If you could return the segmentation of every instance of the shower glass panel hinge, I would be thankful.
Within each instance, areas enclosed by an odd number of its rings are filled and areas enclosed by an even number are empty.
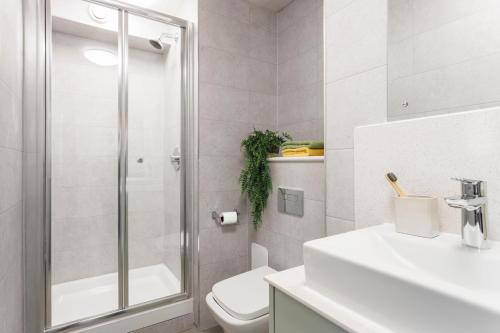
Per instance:
[[[181,157],[180,153],[179,148],[175,148],[173,152],[170,156],[170,160],[171,162],[174,166],[176,171],[180,170]]]

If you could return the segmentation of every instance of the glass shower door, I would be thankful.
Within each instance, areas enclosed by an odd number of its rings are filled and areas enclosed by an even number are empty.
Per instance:
[[[183,220],[181,195],[182,173],[180,162],[181,136],[181,68],[182,32],[180,28],[139,16],[129,14],[128,19],[128,147],[126,188],[127,192],[128,262],[129,305],[135,305],[180,293],[182,274],[181,229]]]
[[[118,86],[119,82],[118,67],[118,10],[78,0],[55,0],[51,2],[52,40],[50,115],[50,141],[51,211],[51,325],[55,326],[112,311],[118,309],[118,218],[117,214],[118,192]],[[107,20],[100,23],[92,20],[89,13],[97,13]]]
[[[181,153],[184,149],[184,130],[188,119],[184,113],[187,104],[186,53],[183,43],[187,21],[110,0],[45,0],[47,4],[46,71],[47,81],[45,207],[47,211],[44,232],[46,326],[52,333],[98,323],[108,318],[145,309],[150,309],[187,297],[185,281],[186,231],[185,210],[186,172]]]

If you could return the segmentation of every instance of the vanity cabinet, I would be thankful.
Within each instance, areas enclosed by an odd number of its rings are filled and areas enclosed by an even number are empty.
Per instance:
[[[348,333],[331,322],[274,287],[270,287],[270,307],[269,311],[270,315],[270,333],[303,333],[307,332],[322,333]]]

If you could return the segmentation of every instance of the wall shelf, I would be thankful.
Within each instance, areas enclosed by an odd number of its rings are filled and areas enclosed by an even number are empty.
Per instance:
[[[267,160],[272,163],[283,163],[312,162],[316,162],[323,163],[324,161],[324,156],[309,156],[307,157],[276,157],[268,158]]]

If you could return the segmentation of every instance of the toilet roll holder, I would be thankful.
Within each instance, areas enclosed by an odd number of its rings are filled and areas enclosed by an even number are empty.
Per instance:
[[[222,225],[222,221],[220,215],[221,214],[216,211],[215,210],[211,212],[211,215],[212,219],[220,225]],[[237,223],[238,221],[239,223],[239,217],[240,213],[235,207],[233,210],[234,213],[235,211],[238,217]]]

